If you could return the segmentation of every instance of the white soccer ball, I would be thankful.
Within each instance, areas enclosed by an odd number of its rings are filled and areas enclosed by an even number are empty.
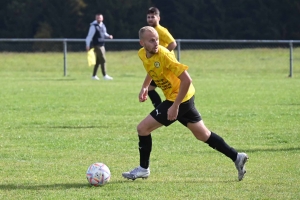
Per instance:
[[[103,163],[95,163],[91,165],[87,168],[86,177],[89,183],[94,186],[102,186],[109,182],[111,175],[109,168]]]

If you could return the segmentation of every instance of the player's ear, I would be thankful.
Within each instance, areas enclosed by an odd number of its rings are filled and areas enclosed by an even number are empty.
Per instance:
[[[141,46],[144,46],[144,43],[141,39],[139,42]]]

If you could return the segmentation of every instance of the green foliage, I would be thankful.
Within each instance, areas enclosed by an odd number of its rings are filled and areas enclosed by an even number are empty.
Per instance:
[[[166,128],[164,127],[152,133],[153,147],[151,158],[151,176],[146,180],[129,181],[122,178],[121,173],[138,165],[138,152],[136,126],[153,108],[150,102],[139,103],[137,96],[145,76],[144,69],[135,51],[107,52],[107,60],[108,74],[114,77],[113,81],[94,81],[90,79],[93,68],[87,67],[86,53],[68,53],[68,76],[64,78],[62,65],[63,57],[61,53],[46,53],[26,54],[0,53],[1,66],[0,71],[0,105],[1,109],[0,128],[1,149],[0,158],[0,199],[163,199],[299,199],[300,153],[299,145],[300,93],[300,60],[296,58],[294,63],[295,69],[293,78],[288,78],[288,53],[287,49],[273,49],[253,49],[182,51],[182,62],[187,64],[196,89],[196,105],[208,127],[219,134],[231,145],[239,151],[246,151],[250,157],[245,180],[237,182],[237,173],[233,163],[226,157],[201,142],[197,141],[187,129],[178,123]],[[105,162],[112,172],[111,182],[103,187],[89,187],[85,177],[86,168],[93,162]],[[295,55],[299,54],[299,49],[295,49]]]
[[[84,0],[87,2],[87,6],[85,10],[87,14],[85,19],[88,23],[85,25],[87,28],[89,22],[93,21],[96,13],[102,13],[104,16],[104,22],[106,25],[109,33],[111,33],[116,38],[137,38],[137,33],[140,28],[146,24],[146,14],[147,10],[151,5],[151,0],[145,0],[142,1],[138,0],[112,0],[108,1],[102,0],[97,1],[89,0]],[[87,32],[86,30],[83,35],[86,38]]]
[[[35,24],[36,26],[36,21],[39,14],[40,10],[35,10],[35,12],[32,12],[32,8],[36,8],[36,1],[34,0],[28,0],[25,2],[21,0],[15,0],[13,1],[1,1],[2,6],[0,7],[1,25],[2,23],[0,30],[0,37],[13,38],[28,37],[32,37],[33,35],[32,29],[33,31]]]
[[[146,11],[151,6],[155,6],[159,8],[161,12],[161,24],[167,27],[176,39],[271,39],[278,40],[283,39],[300,40],[300,26],[298,22],[300,11],[300,4],[298,0],[287,0],[283,2],[279,0],[233,0],[229,1],[205,0],[182,1],[164,0],[96,0],[29,0],[25,1],[19,0],[1,0],[0,5],[0,37],[7,38],[30,38],[34,37],[69,38],[82,38],[86,37],[90,22],[93,21],[96,13],[103,13],[109,33],[116,38],[137,38],[136,33],[142,26],[146,25]]]
[[[83,13],[82,11],[86,6],[83,0],[67,0],[63,1],[57,0],[53,0],[49,1],[41,1],[39,5],[43,11],[40,15],[41,25],[45,23],[49,24],[52,28],[52,33],[50,38],[71,38],[76,37],[77,32],[81,31]],[[36,33],[36,35],[43,33],[43,29],[48,27],[39,26],[39,32]]]

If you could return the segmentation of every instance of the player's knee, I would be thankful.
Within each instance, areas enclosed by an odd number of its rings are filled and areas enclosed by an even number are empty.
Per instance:
[[[194,135],[196,138],[197,139],[203,142],[206,142],[210,136],[210,132],[196,132],[198,133],[194,133]]]
[[[144,136],[148,135],[147,131],[144,126],[140,123],[139,125],[138,123],[137,129],[138,135],[143,136]]]
[[[189,123],[188,127],[192,132],[196,138],[197,139],[201,141],[205,142],[207,141],[211,134],[210,130],[209,130],[202,124],[198,124],[194,126],[190,124]]]

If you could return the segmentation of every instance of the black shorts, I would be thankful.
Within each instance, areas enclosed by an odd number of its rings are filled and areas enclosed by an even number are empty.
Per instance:
[[[185,126],[187,126],[187,123],[195,123],[201,121],[202,119],[200,114],[195,107],[194,102],[194,97],[195,99],[194,95],[191,99],[180,104],[177,119],[179,122]],[[154,119],[165,126],[168,126],[175,122],[176,120],[171,121],[167,119],[167,113],[168,109],[172,106],[173,102],[172,101],[164,100],[158,107],[153,110],[150,114]]]
[[[152,86],[157,87],[156,83],[152,80],[150,84]]]

